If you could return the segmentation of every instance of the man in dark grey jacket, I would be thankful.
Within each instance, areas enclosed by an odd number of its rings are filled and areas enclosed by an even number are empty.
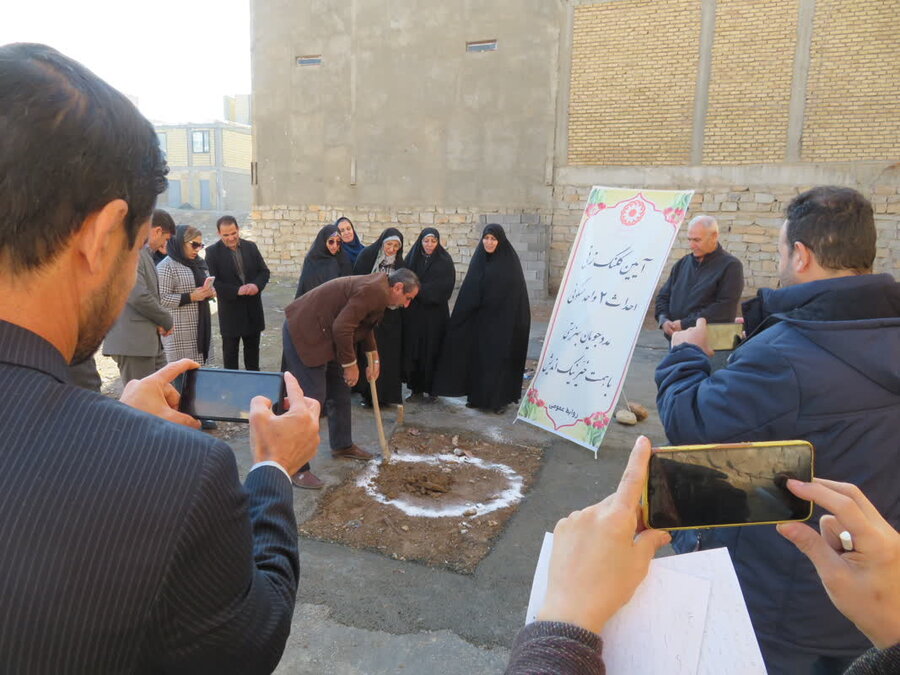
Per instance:
[[[778,243],[782,289],[766,289],[743,307],[749,339],[735,350],[726,367],[710,375],[704,322],[672,336],[672,351],[657,368],[658,407],[669,441],[676,444],[806,439],[816,448],[816,475],[857,484],[896,529],[900,524],[900,501],[897,488],[900,453],[900,286],[890,274],[871,274],[877,241],[872,207],[862,195],[849,188],[819,187],[798,195],[788,207]],[[832,606],[810,563],[769,526],[727,528],[702,534],[702,548],[726,545],[730,551],[770,674],[839,673],[869,645],[865,637]],[[697,534],[677,534],[674,547],[681,552],[697,546]]]
[[[160,338],[171,333],[173,323],[171,315],[160,304],[159,285],[155,265],[152,258],[152,252],[158,250],[174,233],[174,222],[165,211],[156,210],[153,217],[146,245],[141,248],[135,284],[118,319],[104,339],[103,354],[111,357],[117,362],[123,386],[133,379],[141,379],[167,365]]]
[[[734,322],[744,283],[742,263],[719,244],[717,220],[708,215],[699,215],[692,219],[687,229],[690,253],[675,263],[667,280],[656,297],[655,318],[668,340],[674,332],[694,326],[700,317],[711,323]]]

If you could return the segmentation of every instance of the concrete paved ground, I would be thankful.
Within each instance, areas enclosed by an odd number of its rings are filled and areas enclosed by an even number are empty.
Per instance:
[[[551,531],[558,519],[613,492],[636,436],[642,433],[658,444],[665,440],[656,410],[653,371],[668,346],[650,321],[641,334],[624,388],[629,400],[643,403],[650,411],[650,418],[633,428],[612,423],[596,460],[591,452],[527,424],[514,422],[515,410],[511,407],[503,417],[466,409],[463,399],[443,399],[435,405],[406,405],[408,425],[479,433],[487,437],[543,447],[543,464],[534,487],[473,575],[464,575],[415,563],[390,559],[374,553],[300,538],[301,579],[292,632],[277,673],[284,675],[298,673],[335,674],[441,673],[445,674],[502,673],[514,636],[523,623],[534,569],[544,531]],[[276,370],[280,361],[280,330],[284,307],[293,297],[295,279],[274,279],[264,294],[268,327],[262,339],[262,368]],[[325,427],[318,455],[312,462],[314,472],[331,485],[360,467],[359,463],[331,459]],[[354,440],[365,449],[378,450],[373,412],[361,408],[355,395],[353,414]],[[321,492],[295,490],[295,507],[298,523],[311,516]],[[246,426],[230,440],[243,474],[251,464]],[[534,320],[529,357],[538,358],[547,322]],[[115,366],[110,360],[98,358],[108,391],[114,391]],[[395,413],[384,411],[385,422],[391,425]],[[222,343],[215,334],[215,349],[218,354]],[[549,312],[538,309],[535,316],[546,317]]]
[[[449,430],[466,430],[494,438],[544,447],[544,460],[535,485],[486,558],[470,576],[301,537],[301,580],[292,634],[277,673],[372,673],[498,673],[504,669],[510,644],[524,620],[533,572],[544,531],[551,531],[558,519],[613,492],[635,438],[641,432],[660,444],[665,440],[656,412],[653,370],[668,346],[652,324],[641,334],[624,389],[630,400],[642,402],[651,412],[650,418],[633,428],[612,423],[597,459],[588,451],[525,423],[514,423],[515,411],[511,408],[503,417],[466,409],[463,399],[443,399],[435,405],[406,405],[408,425]],[[360,465],[331,459],[325,429],[318,455],[312,462],[314,472],[331,485]],[[354,396],[353,422],[354,440],[364,448],[378,450],[373,412],[359,407]],[[321,492],[295,490],[295,509],[299,523],[311,516]],[[547,322],[533,322],[530,357],[537,359]],[[250,458],[245,436],[232,440],[242,470],[249,468]],[[266,332],[277,335],[274,315]],[[392,411],[382,412],[388,425],[395,419]]]

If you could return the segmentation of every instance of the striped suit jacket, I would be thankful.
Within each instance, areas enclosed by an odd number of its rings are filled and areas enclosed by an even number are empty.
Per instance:
[[[262,466],[250,472],[243,488],[239,483],[234,456],[227,444],[196,431],[175,425],[67,383],[67,365],[60,353],[42,338],[14,324],[0,323],[0,533],[0,673],[264,673],[275,669],[289,632],[298,579],[297,538],[290,481],[276,467]]]

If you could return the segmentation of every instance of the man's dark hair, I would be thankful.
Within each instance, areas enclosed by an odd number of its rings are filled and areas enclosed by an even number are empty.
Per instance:
[[[392,286],[398,283],[402,283],[404,293],[410,293],[414,290],[420,287],[420,281],[418,277],[413,271],[406,268],[400,268],[390,273],[388,277],[389,284]]]
[[[787,242],[792,252],[794,243],[801,242],[814,253],[817,262],[824,268],[832,270],[852,270],[858,273],[871,272],[876,253],[876,232],[872,206],[864,196],[854,189],[834,186],[820,186],[802,193],[792,200],[785,211],[787,221],[786,234]]]
[[[174,236],[176,226],[174,220],[168,212],[160,209],[153,210],[151,225],[153,227],[160,227],[162,231],[171,235]]]
[[[234,225],[239,228],[238,222],[233,216],[229,215],[224,215],[219,218],[216,223],[217,232],[220,232],[223,225]]]
[[[76,61],[45,45],[20,43],[0,47],[0,212],[0,252],[11,272],[31,270],[53,261],[87,217],[115,199],[122,199],[129,205],[125,224],[128,243],[132,247],[142,224],[150,217],[158,194],[165,190],[167,167],[154,129],[128,99]]]

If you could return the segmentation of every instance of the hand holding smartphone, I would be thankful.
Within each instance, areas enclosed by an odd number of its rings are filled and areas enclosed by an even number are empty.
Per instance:
[[[281,373],[202,368],[189,370],[172,383],[180,394],[179,410],[195,418],[222,421],[249,422],[251,400],[258,395],[264,396],[272,402],[273,413],[278,414],[284,411],[283,404],[285,396],[284,380]]]
[[[807,482],[813,478],[813,446],[806,441],[778,441],[754,443],[659,447],[651,456],[642,507],[646,527],[670,530],[775,523],[807,520],[812,514],[812,502],[795,497],[786,487],[787,480],[793,478]]]

